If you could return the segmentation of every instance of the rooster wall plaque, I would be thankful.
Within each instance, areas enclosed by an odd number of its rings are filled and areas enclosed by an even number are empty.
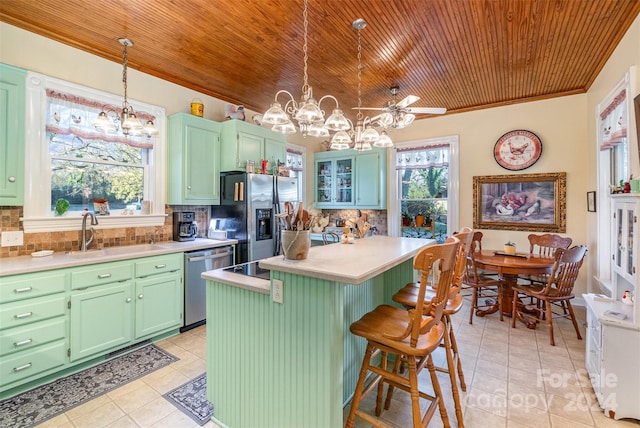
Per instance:
[[[524,130],[514,130],[506,133],[499,138],[494,147],[494,156],[498,164],[504,168],[512,171],[525,169],[537,162],[542,152],[542,144],[540,139],[537,135],[530,131]]]

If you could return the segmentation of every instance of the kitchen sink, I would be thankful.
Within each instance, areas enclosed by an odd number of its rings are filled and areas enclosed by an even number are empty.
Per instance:
[[[93,258],[116,255],[133,254],[139,255],[139,254],[144,252],[158,250],[167,248],[161,245],[155,244],[141,244],[139,245],[135,245],[114,247],[110,247],[102,249],[92,249],[85,251],[72,251],[65,253],[71,257],[82,259]]]
[[[105,250],[99,249],[90,249],[92,250],[82,251],[70,251],[65,253],[71,257],[83,259],[86,258],[93,258],[97,257],[104,256],[107,254]]]

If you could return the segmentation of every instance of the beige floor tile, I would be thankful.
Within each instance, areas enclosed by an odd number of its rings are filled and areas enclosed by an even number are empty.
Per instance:
[[[160,420],[149,426],[149,428],[196,428],[200,426],[185,414],[179,410],[176,410]]]
[[[577,421],[569,418],[565,418],[554,414],[551,414],[550,416],[552,428],[585,428],[592,427],[595,425],[587,425]]]
[[[104,427],[114,422],[124,416],[125,414],[114,402],[109,402],[101,406],[94,408],[91,412],[85,413],[76,418],[72,418],[71,420],[74,426],[78,428],[99,428]]]
[[[142,427],[147,427],[163,419],[176,410],[175,406],[174,406],[161,396],[153,401],[131,412],[129,415],[136,423]]]
[[[150,385],[144,385],[131,391],[127,394],[119,394],[111,399],[127,414],[132,411],[145,405],[160,397],[160,394],[154,389]]]
[[[564,397],[552,395],[549,398],[549,411],[551,416],[555,415],[565,419],[577,422],[589,426],[593,426],[594,422],[591,416],[590,409],[590,403],[586,402],[589,399],[582,394],[578,395],[569,395]]]
[[[149,379],[145,379],[146,384],[157,392],[161,395],[166,393],[177,387],[182,385],[187,382],[195,376],[191,377],[186,376],[178,370],[174,370],[170,372],[167,372],[165,376],[159,377],[154,377]]]
[[[122,417],[111,423],[105,426],[105,428],[137,428],[139,427],[128,415]]]
[[[467,395],[465,401],[466,409],[473,408],[480,409],[505,418],[507,414],[507,398],[506,394],[495,394],[476,388],[472,388]]]
[[[105,405],[112,402],[110,398],[106,395],[102,395],[91,400],[79,406],[69,410],[65,414],[72,420],[79,418],[85,414],[93,412],[95,409]]]
[[[488,374],[499,379],[503,380],[507,380],[508,374],[508,366],[504,364],[498,363],[491,360],[482,359],[478,359],[475,370],[477,373],[481,373]]]
[[[510,401],[508,404],[508,414],[507,419],[532,428],[546,428],[550,427],[550,423],[549,414],[543,410],[533,407],[528,407],[523,403]]]
[[[42,423],[37,426],[40,428],[63,428],[74,427],[67,415],[63,413]]]
[[[464,420],[465,426],[477,428],[501,428],[506,426],[506,418],[475,407],[467,407]]]

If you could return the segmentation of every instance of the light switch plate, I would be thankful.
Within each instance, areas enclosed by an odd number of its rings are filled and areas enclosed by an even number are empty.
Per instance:
[[[272,298],[274,302],[278,303],[283,304],[283,282],[282,280],[272,279]]]
[[[23,245],[24,241],[24,231],[5,231],[1,233],[1,246],[4,247],[15,246],[19,246]]]

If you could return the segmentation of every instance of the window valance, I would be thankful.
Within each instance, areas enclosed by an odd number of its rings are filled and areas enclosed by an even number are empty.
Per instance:
[[[449,163],[449,144],[436,144],[432,145],[428,145],[415,147],[397,148],[397,155],[396,170],[409,169],[438,168],[448,167]]]
[[[600,125],[601,141],[600,150],[608,150],[623,142],[627,138],[628,126],[627,122],[628,120],[626,96],[626,89],[623,89],[619,94],[615,96],[613,100],[600,114]]]

